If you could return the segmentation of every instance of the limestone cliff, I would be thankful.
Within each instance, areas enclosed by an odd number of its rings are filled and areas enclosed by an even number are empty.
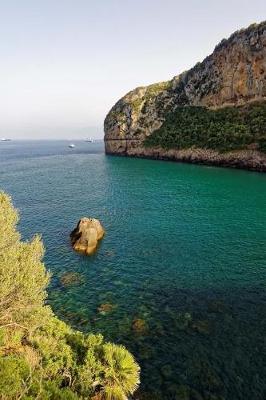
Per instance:
[[[169,115],[181,107],[204,107],[215,110],[225,106],[237,107],[255,100],[263,103],[266,99],[266,21],[259,24],[254,24],[245,29],[235,32],[229,39],[221,41],[216,47],[213,53],[192,68],[169,81],[138,88],[128,93],[115,104],[106,117],[104,124],[106,153],[190,161],[195,162],[206,162],[251,168],[251,169],[266,170],[266,163],[265,156],[249,137],[249,146],[242,146],[240,153],[221,154],[217,149],[194,145],[183,147],[179,145],[174,145],[166,148],[163,144],[159,146],[144,145],[147,139],[160,129]],[[237,133],[245,131],[246,137],[248,133],[238,122]],[[259,130],[264,129],[265,121],[260,123]],[[247,160],[247,164],[241,162],[239,165],[239,160]],[[260,133],[265,135],[266,131]],[[174,121],[178,126],[178,121]]]

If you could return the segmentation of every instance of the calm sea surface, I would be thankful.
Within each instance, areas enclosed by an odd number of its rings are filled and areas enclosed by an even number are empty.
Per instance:
[[[21,221],[19,227],[25,240],[37,232],[42,235],[46,248],[45,263],[53,275],[49,289],[49,302],[57,315],[73,326],[83,331],[101,332],[109,340],[125,344],[134,354],[142,368],[142,399],[185,400],[264,400],[266,396],[266,227],[266,175],[249,172],[165,162],[105,156],[102,143],[76,142],[75,149],[68,149],[68,142],[61,141],[17,142],[0,142],[0,187],[12,195],[15,206],[20,209]],[[73,252],[69,244],[69,234],[81,216],[91,216],[101,219],[107,234],[93,257],[85,257]],[[74,272],[78,282],[66,282],[69,272]]]

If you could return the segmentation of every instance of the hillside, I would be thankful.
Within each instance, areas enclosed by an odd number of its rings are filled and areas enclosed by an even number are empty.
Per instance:
[[[106,153],[142,157],[146,157],[212,164],[266,171],[265,139],[266,131],[266,21],[236,32],[219,43],[212,54],[192,68],[169,81],[137,88],[127,94],[115,104],[106,117],[104,124]]]

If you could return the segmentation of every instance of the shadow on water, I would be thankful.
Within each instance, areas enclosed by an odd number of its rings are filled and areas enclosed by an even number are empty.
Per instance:
[[[228,288],[228,290],[202,290],[166,288],[159,287],[148,292],[143,287],[139,292],[139,297],[144,300],[129,312],[123,306],[126,298],[117,299],[114,307],[109,306],[113,302],[112,293],[107,293],[104,299],[107,309],[106,313],[95,309],[88,321],[81,312],[60,311],[62,317],[78,329],[103,333],[108,340],[118,340],[132,351],[141,365],[142,373],[141,379],[142,385],[135,399],[220,400],[255,399],[260,400],[266,399],[266,368],[265,345],[266,319],[266,295],[263,288]],[[65,287],[61,290],[69,290]]]

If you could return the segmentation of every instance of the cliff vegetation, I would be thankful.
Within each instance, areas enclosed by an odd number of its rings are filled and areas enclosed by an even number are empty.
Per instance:
[[[165,121],[160,128],[147,137],[144,143],[147,146],[159,146],[163,148],[183,149],[193,147],[219,150],[220,151],[226,151],[248,149],[252,148],[266,153],[266,102],[247,103],[245,106],[227,107],[216,109],[209,109],[205,107],[197,107],[191,106],[183,107],[179,107],[173,112],[168,114]]]

